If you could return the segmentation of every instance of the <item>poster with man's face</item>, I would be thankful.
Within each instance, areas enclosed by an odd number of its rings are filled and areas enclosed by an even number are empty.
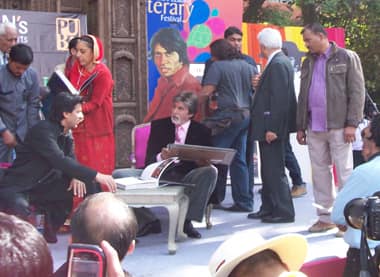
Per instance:
[[[148,59],[149,101],[153,98],[154,90],[157,85],[157,81],[160,76],[170,77],[183,66],[185,55],[190,65],[190,73],[200,71],[202,67],[197,67],[198,64],[203,64],[210,56],[208,47],[210,43],[216,39],[223,37],[224,30],[229,26],[236,26],[240,29],[242,22],[242,0],[150,0],[146,1],[147,19],[147,33],[148,37],[147,44]],[[171,43],[161,42],[152,44],[152,38],[163,28],[171,28],[176,30],[175,34],[168,32],[169,39],[172,39]],[[183,46],[186,46],[186,53],[181,53]],[[183,44],[179,41],[183,40]]]

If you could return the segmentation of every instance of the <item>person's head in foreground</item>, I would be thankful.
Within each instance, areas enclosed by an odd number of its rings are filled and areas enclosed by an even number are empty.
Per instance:
[[[137,224],[135,216],[131,208],[113,194],[109,192],[101,192],[87,197],[79,206],[76,210],[71,220],[72,238],[72,243],[80,243],[100,245],[103,240],[107,241],[116,250],[121,261],[127,253],[132,253],[134,249],[137,229]]]
[[[5,277],[23,276],[32,277],[47,277],[52,276],[53,270],[53,262],[51,254],[47,244],[42,235],[38,232],[36,228],[29,223],[18,218],[18,217],[0,212],[0,276]]]
[[[211,258],[209,264],[209,270],[212,277],[264,277],[305,276],[301,273],[297,272],[304,262],[307,252],[307,242],[305,238],[298,234],[290,234],[282,235],[266,240],[261,237],[258,233],[252,231],[249,231],[236,234],[222,243],[214,253]]]

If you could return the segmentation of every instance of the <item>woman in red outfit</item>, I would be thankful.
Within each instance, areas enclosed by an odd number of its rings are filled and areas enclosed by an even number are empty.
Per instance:
[[[71,83],[79,90],[84,100],[82,107],[84,115],[84,120],[73,132],[76,158],[81,163],[93,169],[106,174],[112,174],[115,164],[115,147],[113,129],[114,124],[113,119],[113,115],[112,92],[114,83],[110,72],[106,65],[101,62],[103,55],[103,47],[101,41],[97,38],[91,35],[86,35],[81,37],[77,44],[77,60],[72,69],[70,76]]]

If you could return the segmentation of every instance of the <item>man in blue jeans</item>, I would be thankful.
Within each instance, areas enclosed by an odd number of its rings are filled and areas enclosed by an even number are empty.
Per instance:
[[[210,50],[213,61],[204,78],[202,90],[203,97],[217,98],[217,108],[208,116],[204,118],[203,123],[212,129],[212,142],[214,147],[232,148],[237,150],[236,154],[230,166],[231,187],[234,204],[224,210],[235,212],[251,212],[253,207],[253,190],[252,185],[249,179],[249,168],[247,164],[247,145],[248,133],[250,122],[250,109],[252,93],[252,87],[251,80],[254,73],[254,67],[243,60],[237,49],[224,39],[219,39],[210,44]],[[218,166],[218,178],[215,190],[209,201],[216,206],[224,200],[226,188],[227,170],[227,166]],[[206,114],[205,106],[202,114]]]

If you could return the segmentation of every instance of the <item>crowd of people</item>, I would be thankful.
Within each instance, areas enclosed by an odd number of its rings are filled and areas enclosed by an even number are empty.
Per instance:
[[[190,238],[201,238],[201,233],[193,227],[192,221],[202,221],[206,210],[212,207],[230,212],[248,213],[248,218],[274,224],[294,222],[296,214],[292,198],[306,195],[306,187],[289,141],[289,133],[296,133],[298,143],[307,146],[311,162],[313,193],[317,209],[318,220],[309,228],[308,232],[323,232],[338,227],[350,247],[344,276],[358,276],[360,270],[359,231],[346,226],[343,210],[347,202],[356,197],[368,197],[378,190],[377,178],[378,154],[380,150],[380,117],[376,116],[362,128],[362,159],[368,162],[353,169],[353,152],[357,161],[361,156],[352,149],[358,127],[362,124],[365,93],[363,73],[359,57],[355,52],[341,48],[329,40],[323,26],[314,22],[303,28],[301,33],[308,52],[302,64],[300,89],[298,103],[294,85],[294,69],[283,47],[281,34],[277,29],[266,27],[257,35],[261,56],[267,61],[264,70],[259,72],[255,60],[241,53],[242,32],[236,27],[226,28],[223,39],[217,39],[210,44],[211,58],[207,61],[203,78],[201,82],[189,73],[189,61],[186,44],[179,31],[173,28],[162,28],[151,38],[150,53],[160,75],[156,89],[144,121],[151,123],[145,165],[177,156],[176,152],[166,147],[170,143],[233,148],[237,153],[229,166],[214,165],[208,160],[174,162],[165,173],[164,180],[194,184],[184,189],[190,203],[183,230]],[[89,34],[74,38],[69,44],[70,55],[62,70],[80,95],[54,91],[49,115],[42,119],[40,111],[41,90],[37,74],[32,67],[33,51],[27,44],[17,43],[17,30],[12,23],[2,23],[0,28],[0,162],[10,167],[1,171],[0,192],[0,211],[19,217],[0,214],[1,221],[10,228],[20,225],[20,237],[26,240],[25,232],[34,237],[39,249],[46,257],[43,266],[47,277],[52,275],[51,256],[41,236],[26,222],[19,224],[20,219],[34,224],[38,213],[44,216],[43,238],[50,243],[57,242],[57,231],[72,213],[71,228],[73,242],[100,245],[112,263],[110,276],[124,276],[120,262],[126,254],[133,252],[135,237],[161,232],[161,223],[152,211],[146,208],[129,208],[112,194],[117,190],[114,178],[141,175],[143,169],[115,169],[115,150],[112,93],[114,84],[110,70],[103,62],[103,45],[99,38]],[[232,238],[221,245],[210,260],[210,271],[213,276],[275,276],[299,269],[305,259],[307,246],[305,239],[297,235],[289,235],[266,242],[254,234],[242,235],[238,238]],[[255,140],[259,144],[262,185],[260,210],[253,212],[253,154]],[[228,172],[231,178],[233,206],[223,206]],[[287,255],[283,250],[289,242],[300,248],[296,256]],[[63,265],[54,276],[67,275],[67,265]],[[337,198],[333,172],[334,165],[339,186]],[[290,187],[285,168],[288,169],[294,187]],[[1,225],[0,236],[10,231]],[[236,248],[237,240],[245,246]],[[370,248],[379,244],[371,241]]]

